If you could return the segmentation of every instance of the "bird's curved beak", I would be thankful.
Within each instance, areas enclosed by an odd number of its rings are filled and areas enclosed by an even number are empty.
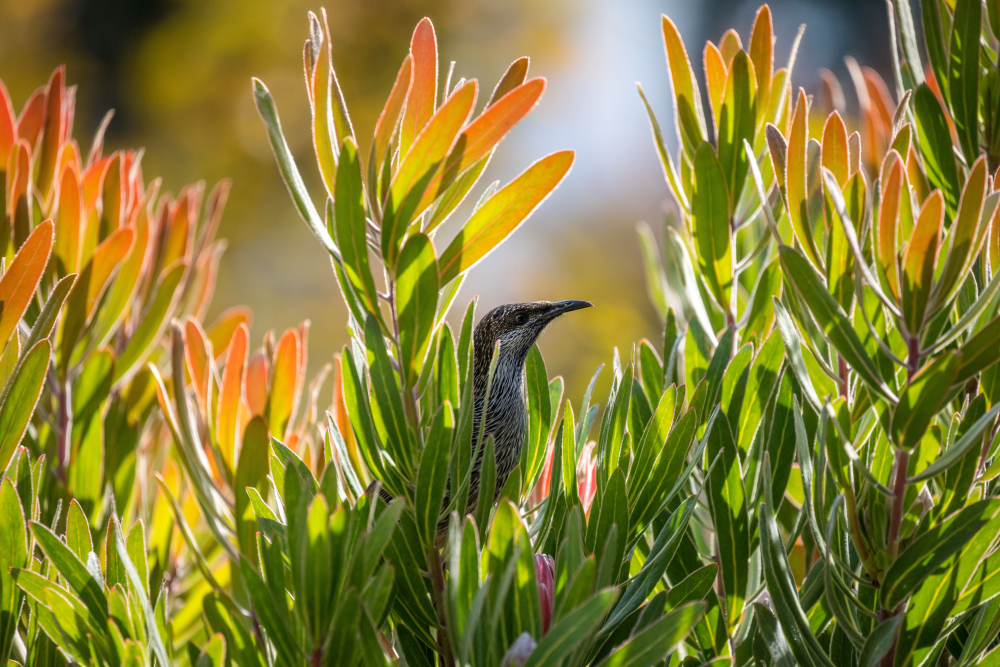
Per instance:
[[[589,302],[581,300],[567,300],[565,301],[554,302],[550,310],[547,314],[550,319],[553,319],[565,313],[594,306]]]

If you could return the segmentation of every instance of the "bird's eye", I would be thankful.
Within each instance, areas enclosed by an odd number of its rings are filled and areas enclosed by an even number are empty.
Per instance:
[[[520,313],[515,316],[515,321],[518,325],[522,325],[528,322],[528,315],[524,313]]]

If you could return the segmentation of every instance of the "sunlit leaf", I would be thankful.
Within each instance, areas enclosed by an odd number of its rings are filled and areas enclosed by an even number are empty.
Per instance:
[[[730,221],[730,203],[727,193],[725,173],[710,144],[705,142],[698,147],[694,162],[694,189],[692,197],[692,222],[694,229],[695,248],[702,274],[721,308],[728,312],[730,307],[733,274],[732,237]]]
[[[952,112],[952,117],[963,153],[969,162],[979,151],[979,135],[980,41],[982,10],[981,4],[975,0],[955,0],[950,45],[950,53],[948,70],[949,78],[948,86]]]
[[[560,151],[539,160],[506,186],[499,190],[478,209],[439,257],[440,284],[445,284],[470,269],[504,240],[529,216],[564,178],[573,163],[574,155],[573,151]]]
[[[0,347],[5,347],[25,311],[38,285],[47,264],[53,241],[54,227],[52,221],[45,221],[34,230],[21,247],[0,279],[0,303],[4,304],[0,315]]]
[[[917,335],[923,324],[938,255],[938,246],[944,218],[944,202],[940,192],[936,190],[924,203],[904,254],[901,278],[901,303],[906,328],[913,335]]]
[[[674,117],[680,130],[680,134],[684,148],[688,155],[694,157],[699,145],[706,139],[705,122],[701,104],[701,95],[684,45],[677,27],[667,16],[662,15],[662,30],[666,52],[668,71],[674,96]]]
[[[437,97],[438,71],[438,59],[436,38],[434,27],[429,19],[423,18],[416,27],[411,40],[410,53],[413,60],[413,77],[406,100],[405,109],[400,130],[400,156],[406,156],[410,148],[434,112]]]

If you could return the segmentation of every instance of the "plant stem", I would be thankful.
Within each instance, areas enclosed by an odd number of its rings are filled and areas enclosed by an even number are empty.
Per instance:
[[[848,381],[849,377],[848,373],[849,373],[846,361],[843,356],[838,354],[838,373],[840,378],[839,395],[846,400],[848,398],[849,390]]]
[[[870,558],[870,553],[867,547],[862,533],[856,505],[856,500],[854,495],[853,488],[846,488],[845,495],[850,529],[857,552],[862,563],[873,580],[877,581],[876,572],[873,571],[869,562]]]
[[[57,438],[57,474],[60,480],[65,484],[67,483],[67,470],[71,453],[72,433],[73,426],[72,421],[72,391],[70,382],[68,378],[63,384],[57,398],[59,403],[58,426],[59,430]]]
[[[903,511],[903,505],[906,487],[906,478],[909,460],[909,452],[904,449],[897,449],[895,460],[895,475],[893,491],[892,507],[887,544],[890,555],[894,561],[898,553],[898,540]]]
[[[448,636],[447,627],[447,619],[445,609],[446,601],[444,575],[439,552],[436,547],[432,546],[428,549],[428,558],[437,611],[439,627],[438,636],[438,644],[441,654],[443,667],[454,667],[455,663]]]

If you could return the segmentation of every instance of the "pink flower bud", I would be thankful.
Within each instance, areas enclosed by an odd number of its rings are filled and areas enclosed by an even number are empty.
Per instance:
[[[552,617],[554,602],[554,588],[555,566],[553,557],[546,554],[535,554],[534,560],[541,614],[543,637],[548,631]]]

